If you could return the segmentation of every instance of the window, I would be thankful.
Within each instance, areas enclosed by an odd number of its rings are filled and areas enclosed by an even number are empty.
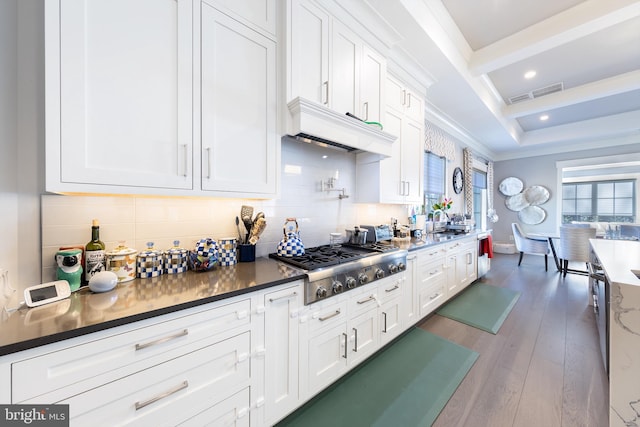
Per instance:
[[[430,152],[426,152],[424,158],[424,200],[425,208],[427,215],[431,210],[431,206],[435,203],[437,203],[439,198],[445,193],[446,173],[446,159]]]
[[[473,170],[472,176],[473,198],[474,201],[473,206],[473,212],[475,223],[477,228],[480,229],[482,224],[484,224],[484,219],[486,215],[486,200],[487,178],[486,172],[477,170]]]
[[[635,199],[635,180],[619,180],[615,181],[602,181],[563,183],[562,223],[568,223],[572,221],[593,222],[635,222]]]

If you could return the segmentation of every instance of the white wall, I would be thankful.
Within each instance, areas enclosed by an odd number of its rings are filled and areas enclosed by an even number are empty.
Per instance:
[[[18,145],[17,112],[17,36],[17,19],[18,13],[17,0],[7,0],[0,2],[0,59],[0,102],[0,268],[9,270],[9,279],[14,285],[18,280],[18,233],[17,229],[18,217],[18,196],[17,189],[18,185],[17,150]]]
[[[561,200],[561,195],[557,194],[558,184],[558,172],[556,166],[556,161],[596,158],[622,154],[637,154],[639,150],[640,138],[638,136],[638,144],[633,144],[618,146],[614,146],[604,149],[587,150],[575,152],[500,161],[494,163],[494,206],[500,218],[498,223],[492,224],[494,241],[508,242],[511,235],[511,223],[518,222],[517,213],[509,210],[505,207],[505,197],[497,189],[499,184],[504,178],[512,176],[519,178],[523,181],[525,188],[532,185],[542,185],[550,191],[550,201],[540,206],[548,213],[545,221],[537,225],[527,225],[521,224],[525,232],[539,233],[544,232],[556,232],[560,222],[558,207]]]

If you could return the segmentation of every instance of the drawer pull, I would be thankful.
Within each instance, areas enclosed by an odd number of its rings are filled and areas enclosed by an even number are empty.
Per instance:
[[[241,310],[236,312],[237,318],[239,320],[243,319],[247,317],[248,313],[246,310]]]
[[[247,352],[243,352],[243,353],[238,354],[237,358],[237,362],[235,363],[241,363],[245,361],[249,358],[249,354]]]
[[[385,312],[383,312],[384,322],[384,326],[382,330],[383,333],[387,333],[388,332],[387,327],[387,313]]]
[[[325,321],[338,315],[342,312],[339,309],[335,311],[335,312],[325,316],[319,318],[320,321]]]
[[[237,414],[237,419],[238,419],[242,418],[248,414],[249,410],[250,409],[246,407],[242,407],[244,408],[238,409]]]
[[[429,297],[430,300],[433,300],[437,298],[437,296],[438,298],[440,294],[438,293],[435,294]]]
[[[275,298],[270,298],[269,301],[272,302],[279,301],[277,300],[288,299],[297,296],[297,291],[296,293],[295,291],[290,294]]]
[[[348,342],[347,344],[348,338],[348,337],[346,333],[342,333],[344,340],[344,353],[342,357],[346,359],[347,359],[347,348]]]
[[[139,401],[135,403],[135,411],[139,410],[151,404],[169,396],[175,393],[188,387],[188,381],[184,380],[181,384],[154,397],[142,402]]]
[[[356,304],[364,304],[370,301],[372,301],[376,299],[376,297],[375,295],[371,295],[367,298],[356,302],[358,303]]]
[[[429,273],[431,275],[437,274],[439,271],[437,270],[435,270]]]
[[[172,335],[161,338],[156,340],[141,344],[135,344],[135,348],[136,351],[156,345],[164,343],[170,341],[174,339],[188,335],[188,329],[184,329],[184,330]]]
[[[400,288],[400,287],[397,283],[395,286],[389,289],[385,289],[385,292],[392,292]]]
[[[354,346],[353,351],[356,352],[358,351],[358,332],[357,328],[352,328],[352,329],[354,332]]]

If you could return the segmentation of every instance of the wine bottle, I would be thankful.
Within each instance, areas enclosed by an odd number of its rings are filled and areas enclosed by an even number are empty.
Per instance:
[[[106,265],[105,262],[105,244],[100,240],[99,231],[99,223],[97,219],[92,220],[92,226],[91,230],[92,232],[91,241],[86,244],[85,249],[85,283],[88,283],[91,277],[98,272],[105,270]]]

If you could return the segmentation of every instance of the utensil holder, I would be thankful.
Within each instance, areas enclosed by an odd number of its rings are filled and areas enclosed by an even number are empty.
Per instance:
[[[256,246],[249,244],[239,244],[238,247],[238,254],[239,262],[255,262],[255,250]]]

